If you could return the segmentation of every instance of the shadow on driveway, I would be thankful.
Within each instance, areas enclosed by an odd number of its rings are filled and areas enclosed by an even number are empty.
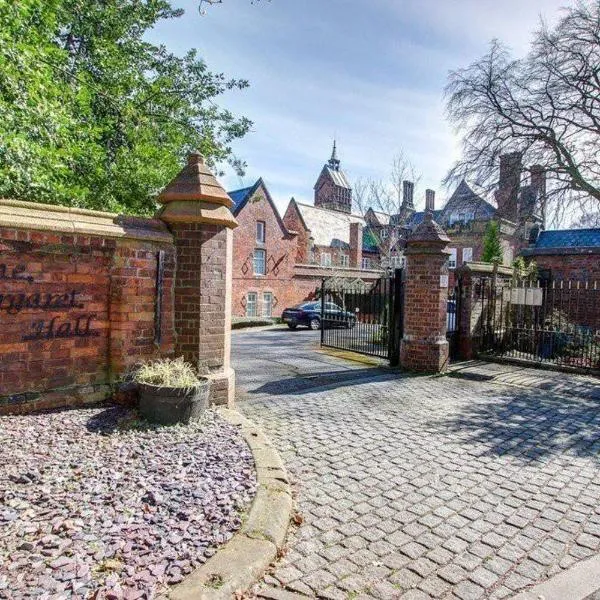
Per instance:
[[[368,382],[375,378],[379,381],[397,380],[403,376],[398,370],[393,372],[387,369],[370,367],[354,369],[346,371],[335,370],[331,371],[313,372],[294,377],[269,381],[254,389],[246,392],[251,395],[299,395],[320,387],[329,387],[333,389],[359,385],[363,382]]]
[[[469,403],[451,418],[435,421],[435,426],[453,432],[461,442],[474,443],[476,448],[483,448],[481,454],[498,456],[512,455],[525,462],[542,461],[553,455],[566,453],[578,456],[596,456],[600,461],[600,401],[582,398],[558,396],[539,390],[508,390],[494,387],[484,393],[481,402]]]

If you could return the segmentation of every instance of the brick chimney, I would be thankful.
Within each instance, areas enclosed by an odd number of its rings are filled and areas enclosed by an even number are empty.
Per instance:
[[[405,208],[414,209],[414,183],[410,181],[404,180],[403,183],[403,194],[402,207]]]
[[[434,212],[435,208],[435,191],[430,189],[427,189],[425,194],[426,196],[425,206],[425,210],[430,212]]]
[[[543,225],[545,224],[546,208],[546,195],[547,189],[546,185],[547,179],[547,174],[545,168],[541,165],[533,165],[530,169],[530,182],[532,187],[537,190],[537,201],[536,210],[539,215],[541,215]]]
[[[533,165],[530,169],[530,178],[531,186],[538,191],[538,197],[544,197],[546,193],[546,171],[544,167],[540,165]]]
[[[518,221],[518,199],[520,187],[522,164],[522,152],[513,152],[500,156],[500,174],[498,190],[495,195],[498,207],[498,212],[499,216],[514,222]]]
[[[351,223],[349,227],[350,229],[349,233],[350,253],[350,267],[357,268],[361,268],[362,262],[363,231],[363,225],[360,223]]]

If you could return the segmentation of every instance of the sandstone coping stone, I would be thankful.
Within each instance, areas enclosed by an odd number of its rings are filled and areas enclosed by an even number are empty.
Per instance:
[[[173,237],[166,227],[164,223],[157,219],[152,219],[119,215],[112,213],[71,207],[0,198],[0,226],[5,227],[41,231],[59,232],[71,235],[75,234],[91,236],[132,239],[157,242],[172,243]]]
[[[292,515],[293,503],[289,479],[281,458],[269,440],[256,425],[234,410],[225,408],[218,408],[220,415],[232,424],[240,427],[242,435],[250,447],[254,457],[258,484],[257,493],[242,529],[226,544],[217,550],[216,554],[178,585],[169,590],[162,600],[212,600],[229,599],[237,592],[244,592],[260,578],[282,549]]]

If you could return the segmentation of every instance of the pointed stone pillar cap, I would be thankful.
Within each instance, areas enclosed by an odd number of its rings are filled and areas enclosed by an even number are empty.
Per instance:
[[[188,158],[188,163],[168,185],[158,197],[158,201],[164,205],[160,211],[158,217],[168,223],[204,223],[224,226],[230,228],[235,228],[238,224],[230,210],[234,203],[206,165],[203,156],[198,153],[191,153]]]
[[[164,204],[176,201],[201,201],[225,206],[230,209],[233,205],[232,200],[208,168],[202,155],[198,153],[191,153],[188,157],[188,163],[180,172],[167,186],[158,197],[158,201]]]
[[[433,215],[431,211],[426,211],[423,221],[417,227],[407,238],[407,253],[409,253],[420,252],[423,247],[429,246],[433,248],[438,248],[437,252],[440,252],[439,248],[444,248],[450,240],[443,228],[433,220]]]
[[[446,243],[450,241],[450,239],[442,227],[433,220],[433,216],[430,211],[426,211],[423,221],[418,225],[414,232],[410,234],[407,240],[409,242],[435,242]]]

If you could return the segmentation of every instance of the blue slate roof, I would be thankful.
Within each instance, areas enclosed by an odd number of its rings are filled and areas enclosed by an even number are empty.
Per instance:
[[[236,212],[246,201],[256,186],[254,185],[249,187],[227,192],[230,198],[231,198],[234,204],[232,208],[232,212]]]
[[[537,248],[563,248],[586,247],[600,247],[600,227],[593,229],[580,229],[544,231],[540,233],[535,246]]]

